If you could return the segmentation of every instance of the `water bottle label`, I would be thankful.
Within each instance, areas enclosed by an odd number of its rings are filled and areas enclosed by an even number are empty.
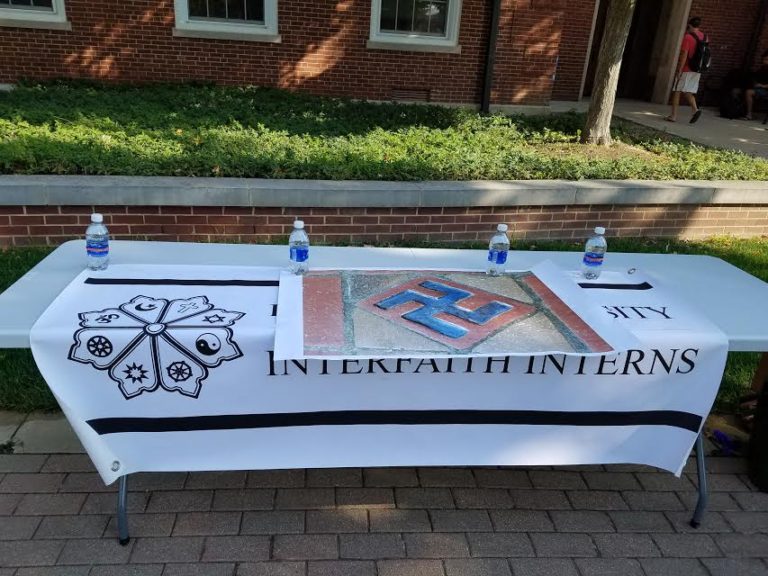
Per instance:
[[[309,247],[290,247],[290,257],[291,261],[300,263],[308,260],[309,251]]]
[[[507,260],[508,251],[500,250],[490,249],[488,255],[488,261],[495,264],[505,264]]]
[[[95,257],[99,258],[103,257],[107,257],[109,253],[109,241],[106,239],[102,240],[87,240],[86,245],[87,255],[91,257]]]
[[[604,255],[600,253],[589,252],[585,252],[583,259],[584,266],[593,267],[598,267],[602,265],[604,257]]]

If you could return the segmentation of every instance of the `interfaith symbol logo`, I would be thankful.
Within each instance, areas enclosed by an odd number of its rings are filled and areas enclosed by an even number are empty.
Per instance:
[[[113,347],[110,341],[105,337],[99,336],[90,337],[87,343],[87,348],[90,353],[97,357],[101,358],[109,356],[113,352]]]
[[[167,369],[168,375],[176,382],[183,382],[189,379],[192,375],[192,371],[189,365],[184,361],[173,362]]]
[[[138,366],[135,362],[128,365],[126,365],[126,369],[122,371],[132,382],[136,383],[136,382],[140,383],[147,378],[148,371],[143,368],[143,365],[139,364]]]
[[[435,277],[422,277],[401,284],[382,293],[376,294],[361,302],[360,306],[371,313],[389,320],[398,325],[459,351],[468,350],[510,324],[534,314],[537,309],[531,304],[474,287]]]
[[[210,333],[206,333],[201,335],[196,339],[195,344],[197,351],[206,356],[212,356],[218,353],[221,347],[221,342],[216,335]]]
[[[137,296],[115,308],[79,313],[79,328],[73,335],[74,342],[68,354],[69,360],[91,365],[98,370],[106,371],[126,399],[134,398],[145,392],[153,392],[161,388],[169,392],[177,392],[187,397],[197,398],[211,369],[243,355],[233,336],[233,326],[245,313],[217,308],[204,296],[175,300]]]

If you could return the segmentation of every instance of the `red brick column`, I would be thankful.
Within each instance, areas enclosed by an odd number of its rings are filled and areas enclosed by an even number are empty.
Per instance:
[[[574,101],[578,99],[588,51],[596,0],[585,0],[580,2],[575,2],[568,6],[568,10],[563,20],[562,33],[552,96],[552,100],[559,100]]]
[[[562,34],[565,0],[555,0],[534,3],[527,0],[502,0],[502,6],[491,100],[493,104],[547,104],[551,97],[554,76]]]

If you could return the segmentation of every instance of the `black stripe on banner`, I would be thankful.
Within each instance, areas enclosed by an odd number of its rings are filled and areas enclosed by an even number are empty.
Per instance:
[[[275,280],[214,280],[192,279],[148,279],[126,278],[94,278],[90,277],[85,280],[85,284],[106,285],[159,285],[204,286],[238,286],[261,287],[279,287],[279,281]]]
[[[157,418],[104,418],[89,420],[88,424],[100,435],[119,433],[165,432],[319,426],[382,425],[547,425],[570,426],[630,426],[661,425],[681,428],[697,433],[703,418],[694,414],[677,411],[603,412],[467,410],[390,411],[333,411],[253,414]]]
[[[599,289],[622,290],[648,290],[653,288],[653,286],[647,282],[643,282],[638,284],[621,284],[599,283],[579,283],[579,287],[586,289]]]

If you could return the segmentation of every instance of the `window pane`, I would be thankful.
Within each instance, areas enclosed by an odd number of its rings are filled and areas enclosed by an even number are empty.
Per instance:
[[[413,22],[414,0],[398,0],[398,9],[396,25],[396,30],[403,32],[411,32],[412,30]]]
[[[252,21],[263,22],[265,18],[264,15],[264,0],[245,0],[246,12],[246,20]]]
[[[416,6],[415,15],[413,26],[413,31],[420,33],[429,33],[429,23],[432,7],[432,3],[428,1],[418,0]]]
[[[380,30],[396,30],[396,24],[397,4],[398,0],[381,0],[381,7]]]
[[[265,19],[264,14],[264,0],[188,0],[189,13],[191,18],[209,18],[244,22],[243,21],[263,23]],[[42,0],[50,2],[52,0]]]
[[[208,0],[208,16],[212,18],[226,18],[227,11],[226,10],[226,0]]]
[[[227,7],[228,13],[227,15],[228,19],[243,20],[245,19],[245,4],[244,0],[227,0]]]
[[[427,0],[418,0],[414,25],[414,31],[426,34],[445,35],[446,20],[447,14],[447,3]]]
[[[189,5],[189,13],[190,17],[207,17],[207,4],[206,0],[189,0],[188,7]]]
[[[447,2],[432,2],[432,12],[430,18],[430,23],[429,32],[433,34],[446,35],[447,11]]]
[[[32,4],[31,0],[11,0],[11,5],[14,6],[31,6]]]
[[[39,7],[51,9],[53,8],[52,4],[53,0],[34,0],[33,4],[37,7]]]
[[[0,5],[8,5],[10,4],[10,0],[0,0]]]
[[[447,29],[447,19],[449,0],[381,0],[380,30],[390,32],[413,33],[427,35],[436,35],[445,36]]]

